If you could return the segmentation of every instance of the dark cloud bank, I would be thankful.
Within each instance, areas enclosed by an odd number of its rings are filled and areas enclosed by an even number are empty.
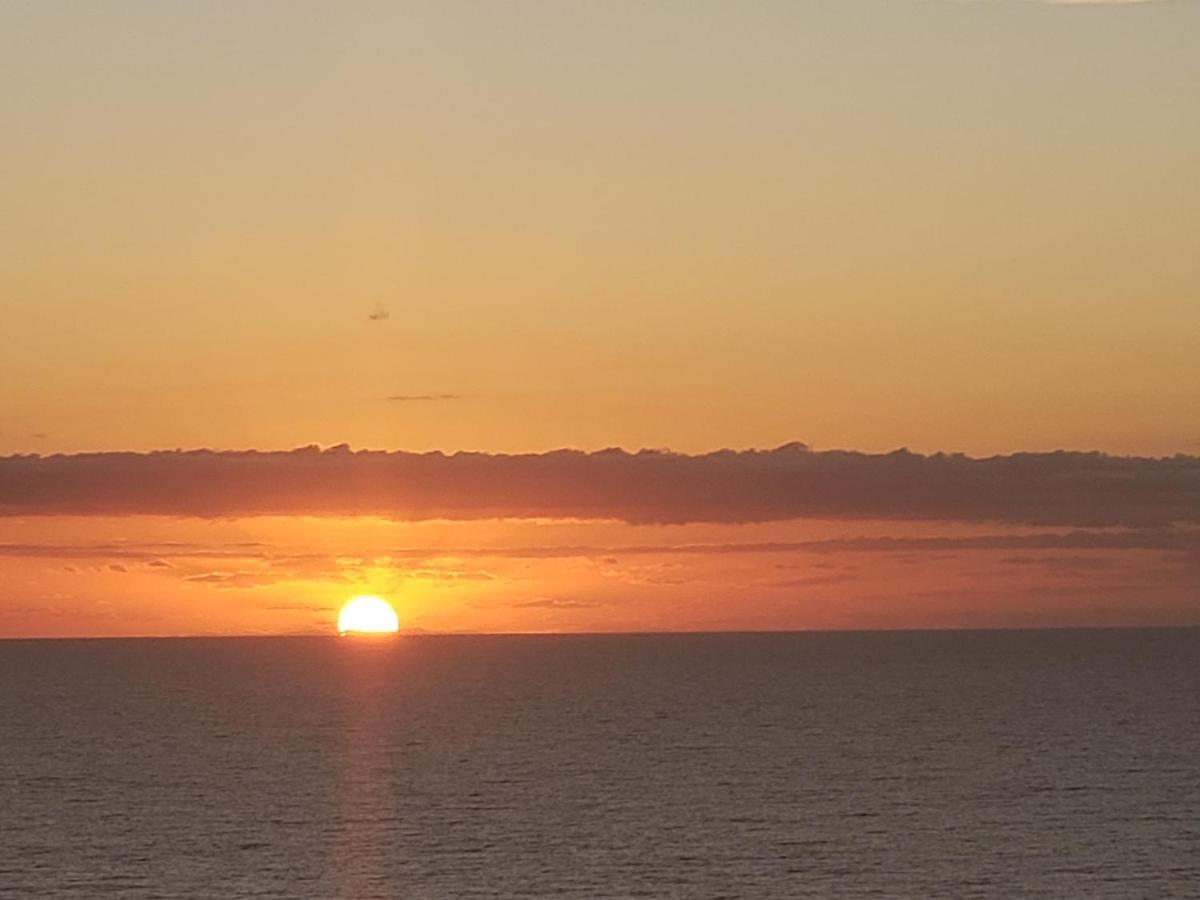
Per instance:
[[[542,454],[414,453],[307,448],[284,452],[171,451],[147,453],[108,453],[0,458],[0,515],[63,514],[104,515],[148,514],[211,517],[263,515],[378,515],[402,520],[555,517],[618,519],[633,523],[756,522],[812,517],[989,521],[1025,525],[1142,527],[1200,523],[1200,457],[1138,458],[1062,451],[981,458],[941,454],[925,456],[903,450],[876,455],[844,451],[816,452],[796,443],[768,451],[723,451],[693,456],[662,451],[556,451]]]

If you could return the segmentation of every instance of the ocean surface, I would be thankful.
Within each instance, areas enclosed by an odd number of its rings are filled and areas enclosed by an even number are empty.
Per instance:
[[[0,642],[0,898],[455,898],[459,897],[902,898],[1200,898],[1200,630],[746,635],[205,639]]]

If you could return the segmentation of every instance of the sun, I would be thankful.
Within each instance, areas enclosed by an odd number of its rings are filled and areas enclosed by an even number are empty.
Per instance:
[[[362,595],[353,598],[343,605],[338,615],[337,628],[339,634],[390,634],[398,631],[399,623],[396,612],[386,601],[374,595]]]

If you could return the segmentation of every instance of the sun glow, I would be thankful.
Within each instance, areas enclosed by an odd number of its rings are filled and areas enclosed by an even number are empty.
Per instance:
[[[397,632],[399,627],[398,617],[393,608],[381,598],[371,595],[363,595],[352,598],[340,610],[337,623],[337,629],[340,635],[353,634],[387,634]]]

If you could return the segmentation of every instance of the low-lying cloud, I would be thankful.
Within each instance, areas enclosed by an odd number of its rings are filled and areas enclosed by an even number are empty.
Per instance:
[[[0,457],[0,515],[157,515],[203,517],[274,515],[372,515],[401,520],[519,518],[613,519],[633,523],[746,523],[808,518],[987,521],[1015,524],[1084,527],[1117,526],[1140,527],[1200,523],[1200,457],[1143,458],[1063,451],[978,458],[947,454],[820,452],[793,443],[773,450],[721,451],[696,456],[662,451],[559,451],[537,454],[354,452],[343,445],[322,451],[315,447],[279,452],[209,450]]]
[[[354,564],[405,563],[426,566],[437,560],[487,558],[521,560],[589,558],[615,564],[627,557],[666,556],[730,556],[750,554],[779,554],[822,555],[851,554],[909,555],[915,558],[945,558],[956,553],[1003,551],[1157,552],[1200,561],[1200,531],[1191,528],[1003,534],[917,537],[847,537],[790,541],[670,544],[505,546],[383,546],[357,550],[357,554],[322,551],[301,553],[257,541],[211,544],[103,542],[82,544],[0,543],[0,558],[41,558],[71,560],[120,560],[162,570],[176,567],[166,560],[217,561],[257,559],[287,570],[331,571],[343,560]],[[492,580],[491,573],[474,570],[449,575],[455,579]],[[1016,556],[1001,561],[1022,565],[1043,557]],[[411,573],[419,577],[447,577],[447,573],[424,569]],[[809,560],[798,566],[808,570],[825,568],[829,565]]]

